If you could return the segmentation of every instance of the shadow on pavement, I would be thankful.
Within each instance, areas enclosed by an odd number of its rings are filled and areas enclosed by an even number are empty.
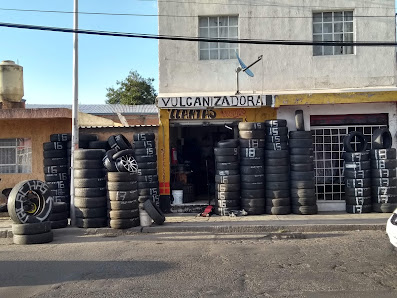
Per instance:
[[[28,286],[47,285],[70,281],[92,280],[111,279],[131,278],[156,274],[171,269],[172,265],[170,263],[159,261],[0,261],[0,269],[5,273],[2,278],[0,284],[0,288],[14,286]]]

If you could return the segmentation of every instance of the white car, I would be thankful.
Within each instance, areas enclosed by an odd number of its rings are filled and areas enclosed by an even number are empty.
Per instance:
[[[386,228],[386,232],[388,235],[391,243],[396,249],[397,247],[397,208],[392,214],[388,220],[387,223]]]

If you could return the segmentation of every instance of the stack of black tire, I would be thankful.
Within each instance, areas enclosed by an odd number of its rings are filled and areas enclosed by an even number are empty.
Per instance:
[[[222,216],[227,216],[240,210],[240,178],[238,156],[238,151],[239,143],[237,139],[231,139],[218,142],[217,146],[214,150],[216,164],[215,183],[215,213]]]
[[[87,149],[91,148],[90,145],[91,142],[96,143],[98,139],[98,136],[94,134],[79,134],[79,149]],[[68,162],[69,168],[71,165],[71,149],[73,141],[72,140],[72,134],[68,133],[69,134],[62,134],[63,139],[68,139],[66,146],[67,146],[67,152]],[[104,149],[106,148],[92,147],[92,149]]]
[[[396,148],[391,148],[392,144],[392,137],[389,130],[385,128],[376,130],[373,135],[372,150],[370,151],[371,163],[372,185],[372,207],[374,212],[385,213],[392,213],[397,207],[397,187],[396,166],[397,168],[396,152]]]
[[[264,162],[265,130],[265,126],[263,122],[241,122],[238,124],[240,141],[240,161],[241,183],[241,207],[250,215],[259,215],[265,213],[265,175]]]
[[[139,133],[133,135],[133,141],[134,155],[138,165],[138,190],[140,204],[144,202],[149,199],[157,206],[159,206],[159,184],[157,168],[157,158],[155,137],[155,133]]]
[[[51,222],[47,221],[53,209],[53,202],[48,185],[44,182],[37,180],[28,180],[18,183],[11,191],[8,200],[7,206],[10,217],[13,222],[12,229],[14,243],[23,245],[28,244],[39,244],[51,242],[53,241],[53,233],[51,229]]]
[[[288,130],[286,120],[282,119],[270,120],[265,121],[265,129],[266,133],[265,144],[265,169],[266,177],[265,181],[266,187],[266,214],[281,215],[291,213],[290,191],[289,174],[289,162],[288,139]]]
[[[81,149],[74,152],[74,184],[75,198],[74,198],[76,222],[76,226],[82,228],[94,228],[105,227],[107,223],[106,194],[106,181],[105,177],[106,173],[103,168],[102,159],[105,154],[105,150],[99,149]]]
[[[137,182],[137,174],[128,172],[107,172],[107,185],[109,201],[108,207],[109,211],[109,227],[116,229],[126,229],[138,226],[140,225],[139,216]]]
[[[69,210],[68,205],[64,202],[55,202],[54,201],[53,206],[51,213],[48,218],[48,219],[51,223],[51,228],[53,229],[57,229],[64,228],[68,226],[68,222]]]
[[[290,131],[289,136],[290,164],[291,193],[292,213],[306,215],[317,214],[318,210],[316,201],[315,186],[314,159],[313,150],[313,140],[311,131]]]
[[[44,168],[45,180],[51,191],[54,202],[65,202],[69,211],[70,201],[70,165],[68,156],[67,143],[71,138],[71,134],[51,134],[49,142],[43,144]]]
[[[369,156],[369,152],[366,150],[367,146],[367,142],[364,136],[361,132],[353,131],[346,136],[343,141],[345,152],[343,153],[344,165],[345,192],[346,210],[347,213],[369,213],[372,211],[371,198],[371,176]]]

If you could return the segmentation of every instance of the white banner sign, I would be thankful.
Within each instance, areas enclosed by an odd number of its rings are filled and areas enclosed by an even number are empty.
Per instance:
[[[159,97],[157,104],[159,108],[168,109],[195,109],[218,108],[241,107],[251,107],[272,106],[274,102],[274,95],[234,95],[232,96],[209,96],[187,97]]]

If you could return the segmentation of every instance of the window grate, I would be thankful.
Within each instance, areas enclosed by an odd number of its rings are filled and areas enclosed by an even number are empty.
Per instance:
[[[388,127],[385,125],[357,125],[355,126],[320,126],[312,127],[315,165],[315,176],[317,200],[322,201],[333,201],[344,200],[343,161],[342,155],[344,151],[343,144],[343,140],[346,135],[354,130],[363,133],[368,143],[367,149],[371,149],[372,143],[372,136],[375,129]],[[353,142],[355,147],[358,143]]]
[[[0,139],[0,173],[6,174],[13,173],[32,173],[32,156],[31,139],[18,138],[16,139]]]

